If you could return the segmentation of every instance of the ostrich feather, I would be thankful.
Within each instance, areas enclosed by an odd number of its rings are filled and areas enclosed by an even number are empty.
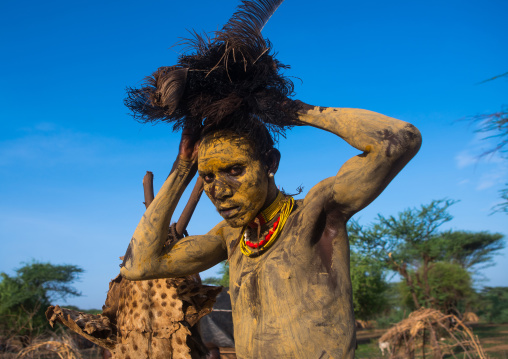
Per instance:
[[[129,87],[125,104],[132,110],[134,118],[142,122],[151,122],[164,121],[172,124],[174,131],[185,127],[199,131],[210,129],[227,129],[255,136],[255,128],[266,127],[273,137],[284,135],[285,129],[297,124],[297,115],[300,105],[291,99],[294,89],[292,81],[280,72],[290,67],[280,63],[271,52],[271,43],[262,37],[261,30],[284,0],[243,0],[228,22],[211,37],[190,30],[191,39],[186,39],[179,45],[184,45],[186,51],[179,57],[177,65],[172,67],[161,67],[145,80],[144,86],[138,89]],[[274,143],[267,139],[266,144]]]
[[[184,92],[187,78],[188,68],[176,68],[168,67],[170,68],[162,67],[155,72],[150,80],[152,82],[155,89],[154,93],[152,93],[150,98],[152,106],[157,106],[166,107],[168,115],[172,114],[176,109],[181,98]]]
[[[243,0],[241,5],[238,6],[238,10],[234,13],[230,19],[216,35],[215,41],[226,44],[225,55],[226,61],[230,55],[235,56],[237,51],[242,56],[245,61],[255,61],[268,50],[267,44],[261,34],[263,28],[274,13],[284,0]]]

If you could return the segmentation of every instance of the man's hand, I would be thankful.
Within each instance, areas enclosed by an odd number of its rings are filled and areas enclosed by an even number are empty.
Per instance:
[[[134,233],[126,253],[121,271],[121,275],[131,280],[138,280],[150,278],[154,278],[161,273],[169,275],[177,269],[167,267],[166,259],[161,256],[162,250],[166,241],[170,222],[175,209],[185,189],[194,176],[197,170],[197,164],[199,140],[199,134],[184,128],[181,138],[178,155],[170,174],[141,219]]]
[[[179,146],[179,151],[178,158],[187,161],[193,161],[191,162],[197,161],[198,153],[198,149],[200,141],[199,138],[199,133],[194,132],[187,128],[182,131],[181,140]]]
[[[193,132],[190,128],[185,128],[182,132],[181,138],[179,146],[179,152],[177,157],[172,167],[170,174],[179,166],[188,167],[192,168],[190,177],[189,181],[193,178],[197,170],[197,164],[199,144],[200,142],[199,136],[199,132]],[[189,184],[187,182],[185,185]]]

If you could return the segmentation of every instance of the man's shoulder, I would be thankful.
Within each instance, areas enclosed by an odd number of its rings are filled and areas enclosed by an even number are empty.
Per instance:
[[[303,209],[304,208],[311,207],[314,212],[316,206],[323,206],[331,200],[333,199],[333,187],[335,183],[335,177],[330,177],[321,181],[312,187],[309,191],[305,196],[301,205]]]
[[[342,218],[343,216],[340,203],[334,195],[334,186],[338,185],[336,177],[330,177],[321,181],[313,187],[311,189],[306,195],[299,206],[301,213],[307,215],[317,217],[324,214]]]
[[[232,237],[237,238],[242,228],[234,228],[229,225],[225,220],[224,220],[220,222],[207,234],[219,236],[224,240],[227,241],[231,239]]]

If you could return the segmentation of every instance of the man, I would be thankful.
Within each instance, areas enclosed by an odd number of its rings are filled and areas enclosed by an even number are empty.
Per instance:
[[[297,124],[312,126],[334,133],[362,152],[345,163],[336,176],[322,181],[310,190],[303,200],[294,201],[277,190],[274,178],[281,154],[270,146],[269,134],[261,128],[244,134],[224,127],[203,133],[198,141],[195,133],[183,132],[179,154],[173,171],[142,218],[131,240],[121,272],[124,277],[131,280],[182,276],[202,271],[226,259],[230,260],[230,291],[232,303],[236,350],[238,358],[353,358],[355,345],[354,323],[349,270],[349,248],[346,225],[351,216],[372,202],[417,152],[422,141],[418,130],[410,124],[366,110],[317,107],[301,104]],[[191,236],[182,239],[170,248],[163,249],[171,217],[180,197],[196,170],[196,164],[200,175],[205,181],[204,189],[224,220],[205,235]]]

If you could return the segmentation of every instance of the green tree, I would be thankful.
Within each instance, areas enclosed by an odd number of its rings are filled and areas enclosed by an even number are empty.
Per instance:
[[[428,275],[428,281],[431,289],[430,294],[434,301],[433,306],[438,308],[444,312],[449,312],[455,309],[459,308],[459,303],[473,294],[471,276],[468,271],[459,265],[447,262],[436,262],[430,269]]]
[[[371,319],[383,311],[387,305],[387,300],[384,294],[389,287],[385,279],[385,271],[381,262],[374,258],[351,250],[350,261],[350,270],[353,294],[353,301],[355,318],[363,320],[367,320]]]
[[[508,287],[484,287],[479,294],[479,298],[476,306],[478,315],[489,322],[496,323],[508,323]]]
[[[422,287],[418,286],[415,289],[418,300],[422,303],[427,303],[431,306],[444,312],[453,312],[464,308],[465,302],[470,296],[474,295],[470,273],[458,264],[447,262],[435,262],[430,268],[428,272],[428,282],[430,289],[430,299],[426,298]],[[398,287],[405,306],[412,310],[416,309],[412,296],[407,285],[402,282]]]
[[[44,315],[45,310],[53,300],[64,300],[68,297],[82,295],[71,285],[84,270],[74,265],[54,265],[50,263],[41,263],[33,261],[16,270],[14,277],[4,273],[0,273],[0,330],[6,335],[24,335],[31,337],[49,328]]]
[[[458,264],[463,268],[471,272],[476,273],[477,271],[494,265],[493,260],[494,256],[499,254],[499,251],[505,248],[504,236],[499,233],[492,233],[485,231],[478,232],[462,231],[449,231],[439,234],[443,243],[443,255],[442,260]]]
[[[461,285],[468,282],[465,273],[460,274],[458,270],[448,271],[438,271],[446,264],[436,264],[442,262],[450,261],[459,265],[466,269],[471,270],[481,264],[491,264],[493,254],[504,247],[503,236],[499,234],[460,232],[439,232],[439,227],[453,218],[447,209],[457,201],[450,200],[438,200],[417,208],[407,209],[394,216],[386,217],[378,214],[377,220],[370,227],[363,227],[356,222],[352,222],[349,233],[353,249],[368,253],[382,261],[388,269],[396,272],[403,278],[415,309],[423,306],[440,308],[443,302],[452,303],[437,292],[436,288],[445,289],[434,284],[432,276],[438,276],[442,281],[447,274],[451,279],[453,275],[462,276]],[[463,288],[458,293],[465,292]]]
[[[438,228],[443,224],[451,220],[452,216],[447,211],[448,207],[453,205],[456,201],[446,200],[433,201],[428,205],[422,205],[420,209],[407,209],[396,216],[385,217],[379,214],[376,221],[372,226],[365,228],[353,221],[351,228],[350,237],[355,246],[371,253],[384,262],[388,269],[395,271],[401,275],[407,286],[416,309],[425,306],[430,307],[432,301],[428,276],[429,271],[435,261],[442,257],[442,240],[438,235]],[[423,293],[423,297],[418,295],[419,291]]]

